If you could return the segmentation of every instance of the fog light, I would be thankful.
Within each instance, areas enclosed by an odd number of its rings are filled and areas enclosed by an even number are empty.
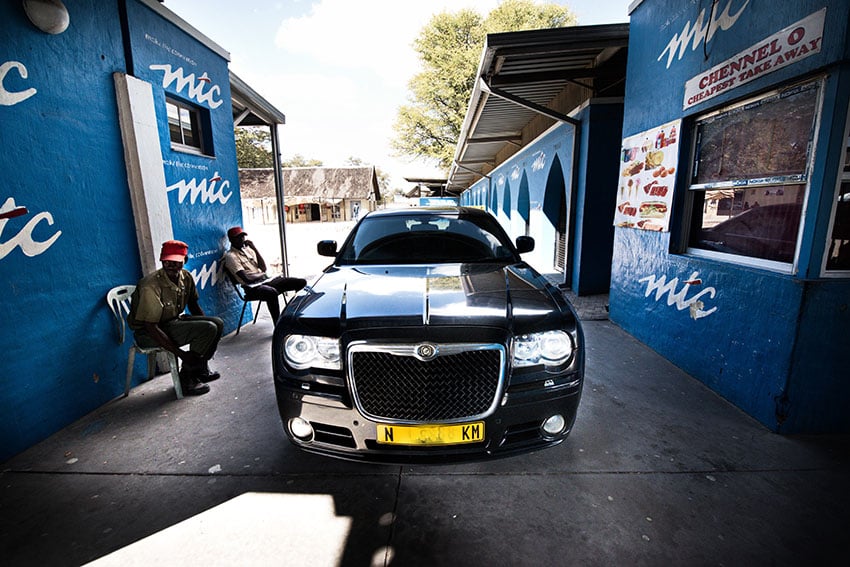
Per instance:
[[[299,417],[290,419],[289,428],[293,435],[301,440],[311,440],[314,432],[311,424],[307,421]]]
[[[542,428],[545,433],[549,435],[558,435],[564,431],[566,424],[564,417],[560,414],[556,414],[551,416],[544,421]]]

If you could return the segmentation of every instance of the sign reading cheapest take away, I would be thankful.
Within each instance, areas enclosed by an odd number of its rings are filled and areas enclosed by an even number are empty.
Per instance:
[[[745,84],[767,73],[774,71],[820,52],[822,42],[826,8],[823,8],[747,49],[711,69],[692,78],[685,85],[683,109],[687,109],[716,96],[723,92]]]

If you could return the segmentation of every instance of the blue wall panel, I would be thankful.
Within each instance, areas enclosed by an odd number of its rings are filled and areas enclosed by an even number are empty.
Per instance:
[[[194,275],[201,297],[200,304],[206,313],[221,316],[225,321],[225,333],[235,329],[241,304],[230,286],[223,280],[221,260],[228,242],[225,233],[230,226],[242,224],[230,88],[228,62],[219,54],[178,30],[169,22],[143,5],[130,2],[127,6],[135,76],[152,84],[158,118],[168,201],[174,237],[188,243],[190,252],[186,267]],[[204,156],[173,150],[167,126],[166,94],[209,113],[212,146]]]
[[[116,3],[82,1],[68,2],[71,26],[61,35],[48,35],[36,29],[26,18],[20,2],[0,3],[0,66],[4,67],[0,113],[0,180],[5,194],[0,195],[0,211],[7,213],[24,206],[26,213],[0,220],[0,314],[2,318],[0,382],[0,459],[19,451],[122,392],[126,348],[118,348],[112,320],[104,299],[111,286],[134,281],[141,273],[128,194],[112,74],[125,68]]]
[[[0,349],[4,353],[0,371],[0,461],[28,447],[123,392],[128,344],[118,345],[112,316],[105,302],[106,291],[119,284],[134,283],[142,276],[112,73],[130,71],[125,55],[118,1],[66,0],[71,25],[60,35],[48,35],[35,28],[26,17],[20,2],[0,3],[0,180],[6,194],[0,194]],[[224,316],[230,330],[234,328],[240,307],[232,290],[221,285],[218,258],[223,254],[226,228],[241,221],[227,61],[144,6],[128,0],[134,66],[138,76],[154,85],[174,235],[192,246],[188,268],[196,275],[206,312]],[[171,153],[164,104],[163,73],[149,68],[154,62],[196,69],[195,86],[208,93],[216,85],[215,98],[198,101],[210,108],[216,159]],[[136,377],[144,376],[144,357],[138,357]],[[194,179],[194,190],[180,197],[180,186],[189,187]],[[146,33],[161,40],[158,46],[145,37]],[[179,94],[182,89],[174,84],[169,92]],[[210,100],[222,102],[213,109]]]
[[[798,263],[795,273],[757,269],[716,259],[698,258],[678,251],[685,216],[689,151],[681,151],[670,234],[616,228],[609,312],[612,320],[776,432],[850,431],[846,409],[850,396],[847,349],[848,331],[847,305],[850,292],[848,279],[818,280],[837,173],[844,151],[843,129],[849,100],[846,68],[848,3],[844,1],[807,1],[764,4],[749,0],[722,0],[716,4],[714,33],[709,42],[694,40],[693,29],[707,26],[711,3],[646,0],[632,12],[623,138],[675,119],[683,118],[682,145],[688,149],[690,118],[763,91],[793,84],[826,69],[822,111],[811,174]],[[827,7],[822,39],[816,53],[685,109],[685,83],[784,29]],[[676,46],[669,59],[666,46]]]

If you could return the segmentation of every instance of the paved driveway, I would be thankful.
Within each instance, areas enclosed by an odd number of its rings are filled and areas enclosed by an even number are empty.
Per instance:
[[[608,321],[587,321],[587,382],[574,433],[563,445],[525,456],[459,466],[377,466],[337,461],[298,452],[285,439],[276,410],[270,364],[271,322],[266,317],[223,340],[214,365],[223,375],[208,395],[176,401],[167,374],[144,384],[0,466],[0,555],[3,565],[77,565],[95,560],[104,565],[850,565],[850,489],[850,439],[846,437],[788,438],[771,433]]]

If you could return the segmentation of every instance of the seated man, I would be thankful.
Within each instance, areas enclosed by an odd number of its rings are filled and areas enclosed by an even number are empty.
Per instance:
[[[262,256],[253,243],[247,239],[247,234],[239,225],[229,229],[227,233],[231,246],[225,257],[225,267],[242,286],[247,300],[260,300],[266,302],[273,321],[276,322],[280,314],[280,309],[278,296],[287,291],[296,291],[302,289],[307,283],[305,279],[280,276],[269,279],[266,273],[266,264]]]
[[[161,347],[176,355],[183,362],[179,374],[184,395],[199,395],[207,393],[210,388],[206,383],[219,378],[220,373],[210,371],[208,362],[215,352],[223,329],[223,321],[217,317],[207,317],[198,303],[198,294],[192,274],[183,269],[189,247],[181,241],[171,240],[163,243],[160,257],[163,267],[140,280],[132,296],[128,324],[134,332],[136,343],[142,347]],[[190,350],[184,351],[179,347],[188,344]],[[188,306],[191,317],[183,313]]]

